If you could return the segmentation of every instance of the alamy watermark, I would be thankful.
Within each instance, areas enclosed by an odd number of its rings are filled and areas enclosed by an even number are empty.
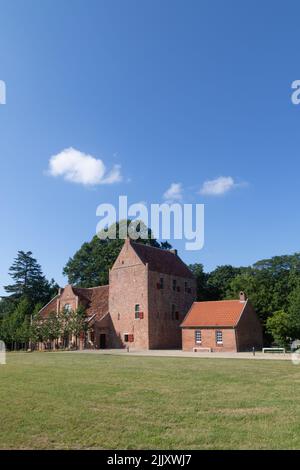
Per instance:
[[[0,80],[0,105],[5,105],[6,103],[6,85],[4,81],[2,80]]]
[[[119,205],[118,210],[111,204],[100,204],[97,208],[96,213],[101,219],[98,223],[96,229],[97,236],[101,239],[125,239],[129,237],[132,239],[147,239],[151,238],[168,240],[172,238],[176,240],[185,240],[185,249],[189,251],[201,250],[204,245],[204,204],[184,204],[174,203],[150,204],[150,211],[145,203],[136,203],[129,206],[127,196],[123,195],[119,197]],[[119,226],[117,230],[117,221],[119,221]],[[131,220],[128,225],[126,220]]]
[[[1,339],[0,342],[0,365],[5,365],[6,363],[6,349],[5,344]]]
[[[295,365],[299,365],[300,363],[300,341],[298,340],[294,340],[291,345],[291,352],[292,350],[291,357],[292,363]]]

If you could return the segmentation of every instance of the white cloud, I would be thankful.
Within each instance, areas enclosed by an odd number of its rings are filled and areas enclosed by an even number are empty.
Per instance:
[[[221,176],[213,180],[208,180],[204,182],[200,191],[200,194],[204,195],[215,196],[223,195],[232,189],[240,185],[236,183],[235,183],[234,179],[230,176],[227,177]]]
[[[70,147],[51,157],[49,163],[48,174],[55,177],[63,177],[66,181],[86,185],[110,184],[118,182],[122,180],[121,170],[119,165],[115,165],[108,173],[102,160]]]
[[[165,202],[171,203],[173,202],[182,200],[182,184],[180,183],[172,183],[171,185],[163,195],[163,198],[167,201]]]

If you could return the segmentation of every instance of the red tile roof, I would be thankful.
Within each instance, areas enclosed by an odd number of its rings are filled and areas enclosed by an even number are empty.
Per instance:
[[[51,299],[50,302],[43,307],[42,308],[39,312],[39,316],[40,314],[43,318],[47,318],[51,313],[56,313],[57,311],[57,303],[59,295],[58,297],[58,295]]]
[[[109,285],[104,285],[106,286],[102,286],[91,288],[80,288],[72,287],[74,294],[78,296],[80,301],[86,308],[85,312],[88,317],[93,316],[96,312],[98,320],[108,313],[109,309],[108,305],[109,297]]]
[[[171,251],[154,247],[140,243],[137,243],[130,241],[132,247],[143,263],[148,263],[150,270],[155,272],[178,276],[178,277],[194,279],[194,277],[192,273],[185,263],[180,259],[178,255]]]
[[[84,306],[86,315],[87,317],[91,317],[92,315],[97,314],[97,320],[99,320],[108,313],[109,285],[90,288],[82,288],[72,287],[73,293],[74,291],[74,296],[78,296],[80,304]],[[41,309],[39,313],[43,318],[47,318],[51,312],[57,312],[57,303],[60,297],[58,294],[46,305]],[[61,296],[62,294],[65,289],[61,289]]]
[[[235,300],[225,300],[223,301],[194,302],[192,306],[181,325],[183,327],[236,327],[246,303],[245,301]]]

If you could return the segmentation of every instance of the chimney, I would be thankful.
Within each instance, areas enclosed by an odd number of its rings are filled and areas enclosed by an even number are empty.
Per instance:
[[[176,257],[177,255],[177,249],[170,249],[169,251],[175,255]]]
[[[245,293],[246,292],[240,291],[239,296],[240,302],[245,302],[247,299],[247,297]]]
[[[62,288],[60,286],[58,289],[58,296],[60,296],[62,292]]]

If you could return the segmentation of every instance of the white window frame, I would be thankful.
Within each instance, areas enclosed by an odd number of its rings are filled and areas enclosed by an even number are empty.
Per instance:
[[[221,330],[216,330],[216,344],[221,344],[219,345],[223,344],[223,331]],[[219,337],[220,338],[221,336],[221,339],[219,339],[218,340],[218,335]]]
[[[195,330],[195,344],[201,344],[202,342],[202,334],[201,330]],[[197,333],[200,337],[198,340],[197,337]]]

